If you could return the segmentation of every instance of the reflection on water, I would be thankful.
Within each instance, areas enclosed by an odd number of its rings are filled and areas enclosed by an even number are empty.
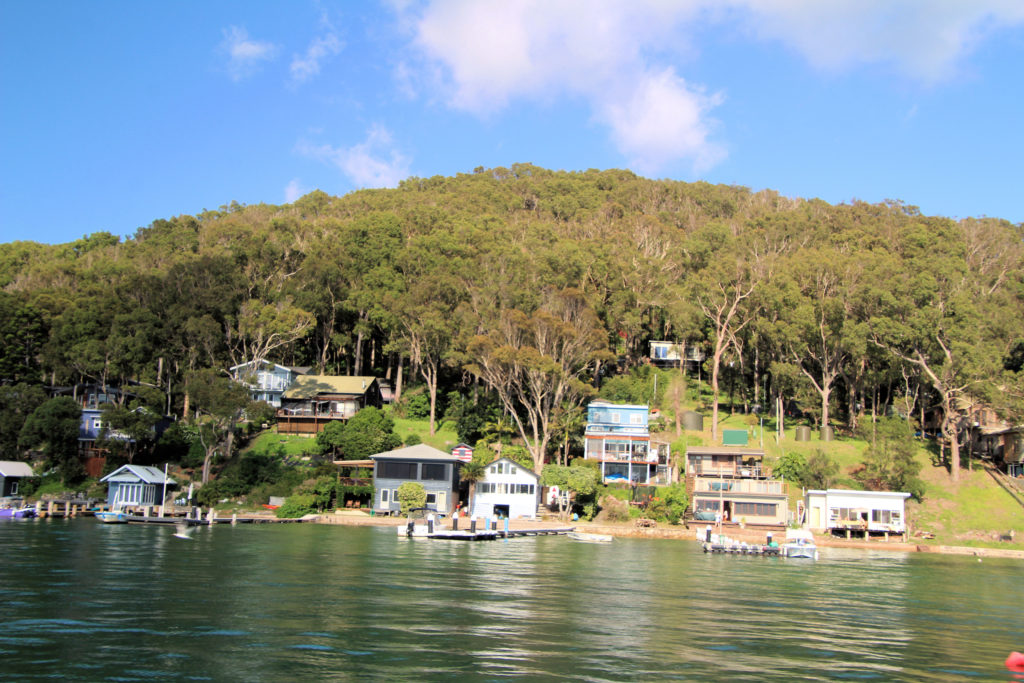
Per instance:
[[[190,542],[173,538],[169,529],[139,526],[106,526],[84,519],[19,521],[0,524],[0,620],[0,677],[135,681],[160,680],[279,680],[564,678],[574,680],[897,680],[1004,679],[1002,663],[1009,651],[1023,648],[1024,618],[1019,607],[1021,562],[823,548],[819,562],[703,554],[695,543],[620,539],[609,545],[575,543],[561,536],[478,543],[398,538],[393,530],[299,525],[198,529]]]

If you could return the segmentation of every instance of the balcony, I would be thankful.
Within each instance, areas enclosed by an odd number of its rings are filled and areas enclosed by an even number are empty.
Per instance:
[[[699,477],[717,477],[753,479],[768,479],[771,475],[770,469],[761,465],[738,465],[732,464],[710,465],[699,463],[693,464],[688,468],[687,474]]]
[[[786,482],[773,480],[753,479],[714,480],[705,478],[694,480],[694,493],[701,493],[783,495],[788,495],[788,486]]]

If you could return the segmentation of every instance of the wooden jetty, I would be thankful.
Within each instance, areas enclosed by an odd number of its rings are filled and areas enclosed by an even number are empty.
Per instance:
[[[716,553],[769,556],[780,556],[780,549],[778,546],[774,546],[740,543],[742,544],[732,544],[706,543],[701,544],[705,553]]]

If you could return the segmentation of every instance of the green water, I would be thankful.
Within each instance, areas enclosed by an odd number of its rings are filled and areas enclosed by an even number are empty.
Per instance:
[[[697,543],[619,539],[609,545],[578,543],[560,536],[477,543],[399,539],[393,529],[304,525],[226,526],[198,530],[191,541],[176,539],[168,527],[100,524],[91,519],[73,520],[3,520],[0,531],[0,680],[161,681],[481,680],[520,678],[535,680],[1011,680],[1002,663],[1010,650],[1024,650],[1024,563],[1010,560],[824,549],[818,562],[702,554]]]

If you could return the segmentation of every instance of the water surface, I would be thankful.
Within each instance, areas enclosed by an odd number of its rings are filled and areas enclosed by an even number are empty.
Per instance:
[[[172,529],[153,526],[102,525],[91,519],[3,521],[0,525],[0,680],[59,679],[97,681],[501,680],[510,678],[609,681],[634,680],[1011,680],[1002,663],[1011,650],[1024,650],[1024,565],[1021,561],[823,548],[819,562],[703,554],[696,543],[618,538],[610,545],[577,543],[560,536],[477,543],[399,539],[393,529],[305,525],[222,526],[198,530],[190,542],[172,537]]]

